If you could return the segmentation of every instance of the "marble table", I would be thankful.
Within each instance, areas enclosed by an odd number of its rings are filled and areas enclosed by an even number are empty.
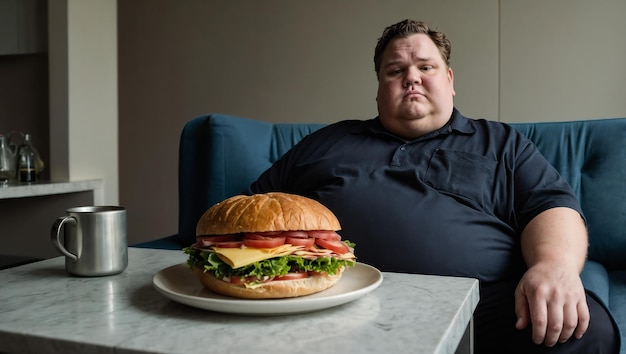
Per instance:
[[[105,277],[83,278],[66,275],[63,257],[50,259],[0,271],[0,352],[67,353],[287,353],[470,353],[472,349],[472,314],[479,300],[478,281],[473,279],[391,273],[383,273],[383,283],[374,291],[352,302],[323,310],[303,314],[259,317],[218,313],[184,305],[166,298],[153,287],[152,278],[159,270],[184,262],[186,258],[182,251],[129,248],[129,267],[121,274]]]

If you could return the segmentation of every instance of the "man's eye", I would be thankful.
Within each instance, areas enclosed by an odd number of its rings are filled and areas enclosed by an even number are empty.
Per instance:
[[[427,65],[428,66],[424,66],[420,69],[423,71],[429,71],[433,69],[433,66]]]

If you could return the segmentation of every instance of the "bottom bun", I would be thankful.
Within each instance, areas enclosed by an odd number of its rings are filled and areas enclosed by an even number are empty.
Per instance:
[[[217,278],[212,274],[204,272],[196,267],[192,267],[192,271],[197,275],[204,287],[216,293],[239,298],[256,299],[285,298],[296,297],[313,294],[322,291],[331,287],[337,283],[342,275],[341,271],[334,275],[329,275],[311,276],[307,278],[292,280],[271,281],[253,288],[248,288],[241,284],[228,283]]]

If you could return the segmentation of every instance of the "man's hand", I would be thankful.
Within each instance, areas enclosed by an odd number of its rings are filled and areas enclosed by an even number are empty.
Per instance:
[[[572,335],[577,339],[581,338],[587,330],[589,323],[589,313],[584,290],[577,271],[573,269],[562,270],[558,267],[552,267],[548,265],[538,264],[529,269],[520,281],[515,293],[515,309],[517,317],[516,328],[523,329],[530,323],[532,327],[532,341],[537,344],[542,343],[549,347],[553,346],[557,343],[565,343]]]
[[[515,309],[517,317],[516,328],[522,329],[530,324],[532,328],[532,340],[537,344],[544,344],[550,347],[566,341],[572,337],[579,338],[586,332],[589,324],[589,311],[583,286],[580,277],[586,256],[588,239],[585,225],[577,211],[567,208],[553,208],[544,211],[531,220],[522,232],[521,239],[521,247],[528,269],[518,284],[515,294]]]

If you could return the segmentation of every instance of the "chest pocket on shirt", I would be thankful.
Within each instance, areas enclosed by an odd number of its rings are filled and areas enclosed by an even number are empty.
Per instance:
[[[497,161],[487,157],[460,151],[437,149],[432,156],[425,177],[425,182],[442,193],[448,195],[469,206],[480,210],[484,210],[492,205],[492,194],[494,190],[495,176]]]

